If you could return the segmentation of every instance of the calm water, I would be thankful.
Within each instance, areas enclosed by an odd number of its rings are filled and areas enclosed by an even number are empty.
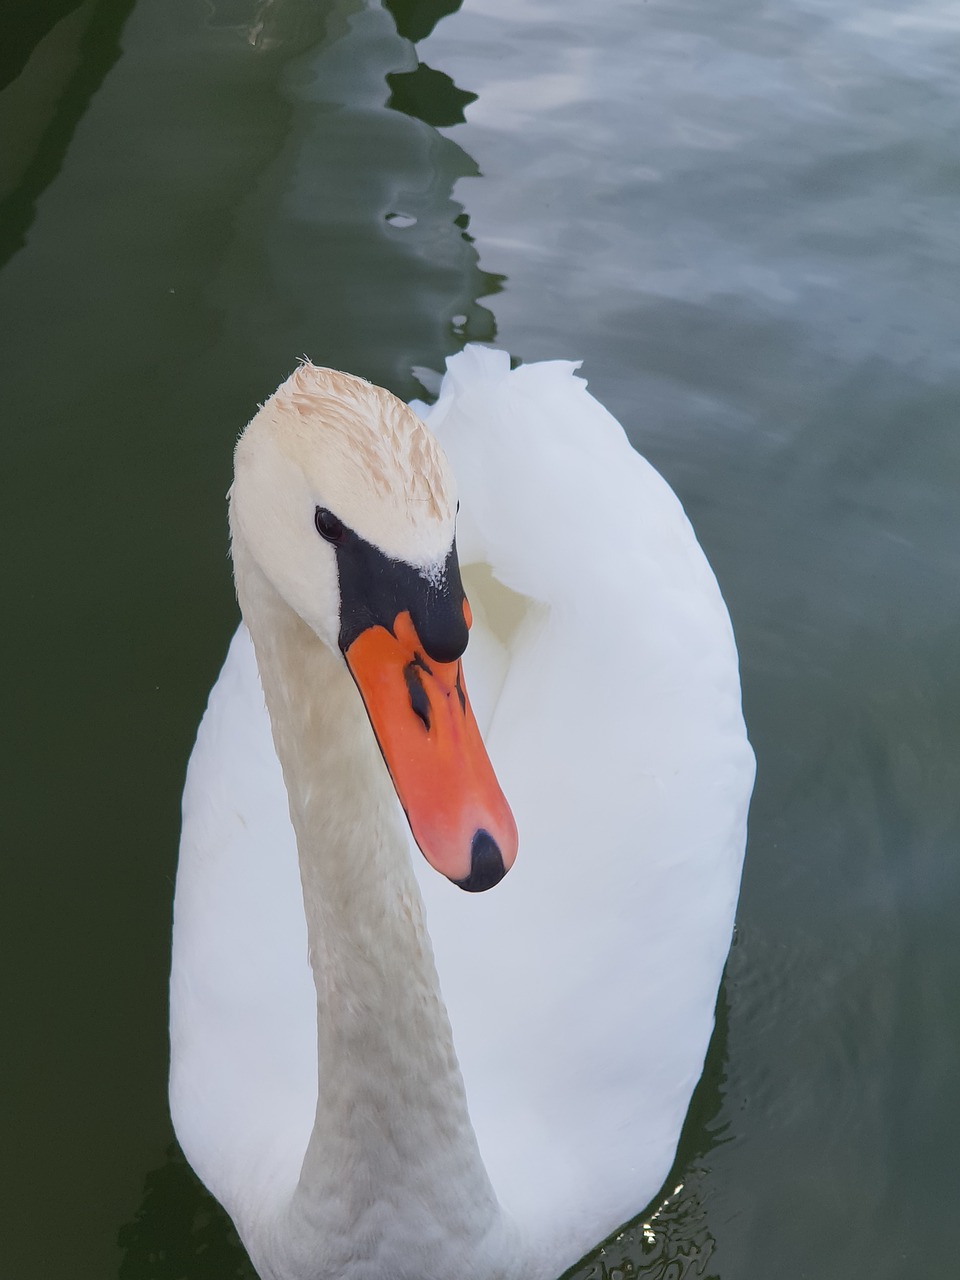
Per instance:
[[[0,287],[2,318],[5,742],[3,917],[5,1182],[0,1274],[21,1280],[220,1280],[251,1275],[226,1223],[176,1156],[165,1108],[165,982],[181,776],[203,701],[234,623],[223,505],[235,432],[303,352],[413,395],[466,339],[494,340],[518,357],[583,356],[590,383],[681,495],[721,580],[741,643],[746,713],[760,763],[740,917],[710,1056],[662,1212],[584,1267],[579,1276],[813,1280],[947,1276],[957,1268],[960,1012],[957,603],[960,466],[960,16],[949,0],[464,0],[45,0],[5,4],[0,53]]]

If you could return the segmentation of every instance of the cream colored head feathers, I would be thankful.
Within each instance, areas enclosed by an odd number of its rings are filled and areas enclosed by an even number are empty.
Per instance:
[[[241,542],[287,601],[318,633],[330,635],[330,625],[320,628],[314,614],[323,599],[328,620],[336,578],[333,549],[318,535],[313,522],[317,506],[328,509],[353,531],[391,557],[430,572],[444,562],[453,540],[457,501],[453,475],[439,444],[415,414],[392,394],[357,377],[304,363],[271,396],[241,434],[235,453],[235,475],[230,497],[231,532],[235,543]]]

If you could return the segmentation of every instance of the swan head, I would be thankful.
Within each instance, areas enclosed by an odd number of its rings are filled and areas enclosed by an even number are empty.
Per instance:
[[[414,413],[388,392],[356,377],[304,363],[263,406],[238,440],[230,502],[231,529],[285,602],[330,649],[341,654],[354,680],[416,843],[433,867],[470,892],[496,885],[512,864],[518,851],[516,826],[484,748],[465,690],[461,662],[472,619],[461,581],[455,542],[456,490],[450,467],[437,441]]]

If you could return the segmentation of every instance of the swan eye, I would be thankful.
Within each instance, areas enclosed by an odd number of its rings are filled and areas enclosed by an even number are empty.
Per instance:
[[[326,509],[317,506],[315,512],[315,524],[318,532],[327,542],[336,543],[342,540],[344,533],[344,525],[333,513]]]

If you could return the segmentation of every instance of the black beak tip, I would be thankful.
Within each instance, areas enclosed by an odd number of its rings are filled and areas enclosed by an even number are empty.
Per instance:
[[[497,885],[506,873],[500,849],[493,837],[485,829],[479,829],[473,837],[471,855],[471,870],[468,877],[453,882],[467,892],[482,892]]]

